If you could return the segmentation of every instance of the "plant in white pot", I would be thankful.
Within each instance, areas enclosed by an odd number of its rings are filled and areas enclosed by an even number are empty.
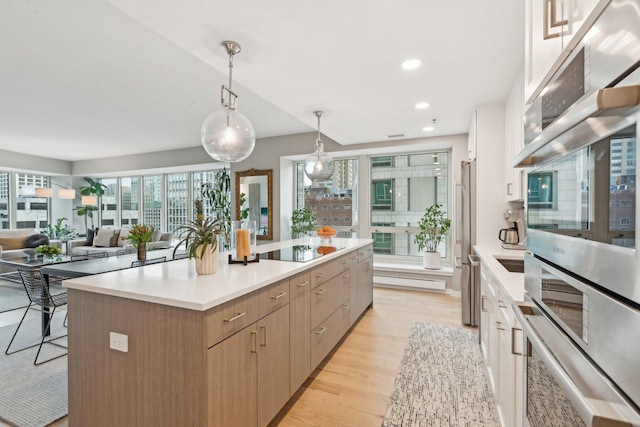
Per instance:
[[[451,220],[446,217],[445,213],[441,210],[442,206],[438,204],[434,204],[425,210],[424,214],[418,223],[420,230],[414,240],[421,252],[424,248],[423,259],[423,267],[426,269],[440,269],[440,255],[438,251],[438,246],[444,239],[451,226]]]
[[[195,258],[197,274],[204,275],[213,274],[217,272],[218,266],[218,235],[224,234],[223,219],[205,218],[202,200],[197,199],[194,203],[196,212],[196,217],[195,221],[189,221],[175,230],[179,233],[181,239],[174,250],[174,256],[178,248],[184,243],[186,247],[189,258]]]

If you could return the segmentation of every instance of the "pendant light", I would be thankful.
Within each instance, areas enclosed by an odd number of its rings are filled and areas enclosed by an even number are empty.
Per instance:
[[[304,167],[305,173],[310,180],[327,180],[332,177],[334,170],[334,165],[332,157],[324,152],[323,141],[322,143],[320,132],[320,119],[323,114],[323,111],[314,111],[318,122],[318,132],[315,144],[315,151],[305,159],[305,165]]]
[[[213,159],[223,162],[239,162],[247,158],[253,150],[255,145],[255,131],[249,120],[237,111],[237,100],[238,96],[232,89],[233,56],[241,51],[241,46],[233,41],[225,41],[220,44],[222,48],[229,56],[229,82],[228,87],[223,85],[221,91],[221,99],[222,109],[214,112],[207,117],[202,125],[201,134],[202,143],[206,151]]]

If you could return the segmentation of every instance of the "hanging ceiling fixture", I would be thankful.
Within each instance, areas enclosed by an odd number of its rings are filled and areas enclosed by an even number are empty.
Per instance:
[[[305,174],[312,180],[326,180],[332,177],[334,170],[334,164],[331,156],[324,152],[323,141],[322,143],[320,132],[320,119],[323,114],[323,111],[314,111],[318,122],[318,132],[315,144],[315,151],[305,159],[305,168],[304,166]]]
[[[237,102],[238,96],[232,89],[233,56],[241,51],[241,46],[233,41],[223,41],[220,46],[229,54],[229,83],[227,87],[223,85],[221,91],[221,98],[222,110],[216,111],[209,115],[204,122],[201,131],[201,140],[206,151],[213,159],[224,162],[239,162],[247,158],[253,150],[255,145],[255,131],[249,120],[237,111]],[[226,94],[229,99],[224,99]]]

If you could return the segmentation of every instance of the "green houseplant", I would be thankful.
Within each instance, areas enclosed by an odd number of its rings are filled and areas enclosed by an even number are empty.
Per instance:
[[[292,212],[291,223],[292,238],[302,237],[305,233],[312,231],[316,223],[316,220],[311,210],[307,208],[303,208],[301,209],[297,209]]]
[[[219,235],[223,238],[223,249],[228,250],[230,246],[231,220],[231,195],[230,191],[231,185],[231,181],[229,171],[225,168],[216,171],[213,182],[206,182],[202,184],[201,189],[202,198],[207,199],[208,203],[212,210],[214,219],[219,221],[218,225],[220,229]]]
[[[223,221],[221,218],[214,219],[210,217],[205,218],[203,204],[202,200],[199,199],[194,202],[196,213],[196,217],[194,221],[189,221],[175,230],[180,234],[181,239],[174,250],[174,256],[178,247],[185,243],[189,258],[195,258],[196,262],[196,272],[199,274],[213,274],[217,272],[218,262],[218,236],[225,232],[221,225]]]
[[[50,245],[41,245],[36,248],[35,249],[35,253],[38,254],[43,255],[43,257],[48,258],[52,258],[61,254],[61,249],[57,248],[56,246]]]
[[[60,218],[56,220],[56,224],[53,226],[50,224],[47,225],[46,229],[41,232],[48,236],[50,240],[68,240],[74,238],[76,234],[75,231],[66,224],[62,225],[63,221],[67,221],[69,218]]]
[[[429,269],[440,269],[440,256],[437,250],[439,245],[444,239],[451,226],[451,221],[442,210],[442,205],[436,203],[427,208],[418,223],[420,230],[414,240],[418,246],[418,251],[426,250],[423,254],[423,267]]]
[[[101,197],[105,192],[107,186],[103,184],[88,177],[84,178],[88,185],[79,187],[79,193],[83,196],[88,196],[92,195],[97,197]],[[88,229],[87,218],[91,218],[91,225],[94,229],[93,216],[93,212],[98,211],[98,206],[90,205],[83,205],[73,208],[78,216],[84,216],[85,229]]]

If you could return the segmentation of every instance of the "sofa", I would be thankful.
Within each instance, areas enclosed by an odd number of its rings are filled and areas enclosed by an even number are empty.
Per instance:
[[[122,252],[129,253],[135,252],[135,248],[131,242],[125,238],[129,233],[129,228],[115,228],[106,227],[88,230],[86,239],[82,239],[70,240],[67,244],[67,253],[71,255],[89,255],[93,253],[106,252],[108,256],[112,256]],[[159,230],[155,230],[150,241],[147,245],[148,250],[171,248],[172,246],[173,233],[169,232],[162,232]]]
[[[48,236],[41,234],[35,229],[4,229],[0,231],[0,256],[7,258],[13,255],[20,256],[24,256],[25,249],[32,249],[42,245],[46,245],[50,244]]]

